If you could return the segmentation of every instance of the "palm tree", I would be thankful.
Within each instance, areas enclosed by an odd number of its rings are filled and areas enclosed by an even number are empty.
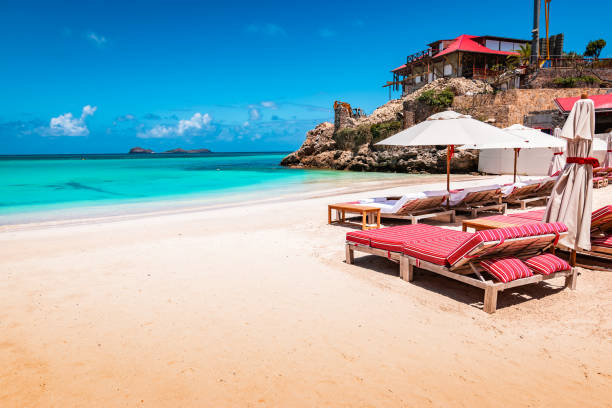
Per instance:
[[[529,63],[531,56],[531,45],[528,43],[520,46],[518,51],[518,55],[511,55],[507,57],[507,63],[509,67],[520,65],[525,65]]]

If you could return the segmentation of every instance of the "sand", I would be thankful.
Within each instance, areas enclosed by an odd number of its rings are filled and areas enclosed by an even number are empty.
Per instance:
[[[344,235],[351,228],[326,225],[326,204],[365,196],[361,193],[211,210],[92,222],[5,229],[0,235],[0,406],[5,407],[260,407],[418,407],[556,406],[605,407],[612,401],[612,274],[581,269],[577,291],[563,290],[561,280],[501,293],[496,314],[482,312],[482,291],[420,270],[413,284],[398,279],[398,267],[385,259],[358,255],[355,266],[344,264]],[[612,187],[594,191],[595,207],[612,202]]]

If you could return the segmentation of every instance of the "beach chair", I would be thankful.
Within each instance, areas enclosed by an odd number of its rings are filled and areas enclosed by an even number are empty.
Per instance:
[[[599,259],[612,261],[612,205],[608,205],[593,211],[591,221],[591,251],[580,249],[575,252],[582,255]],[[479,218],[466,225],[470,227],[478,227],[471,223],[478,224],[480,221],[484,225],[491,228],[496,228],[494,223],[500,223],[497,225],[527,225],[541,222],[544,215],[545,209],[526,212]],[[559,244],[559,249],[566,251],[571,250]],[[609,268],[600,268],[595,266],[596,269],[612,270]],[[581,265],[589,268],[594,265]],[[494,221],[493,223],[487,221]]]
[[[503,202],[510,204],[519,204],[521,209],[525,209],[528,203],[541,200],[547,198],[550,193],[543,195],[542,191],[538,192],[542,184],[543,183],[537,182],[524,185],[515,185],[508,193],[503,196]],[[550,188],[551,193],[554,186],[554,180]]]
[[[476,217],[479,212],[494,210],[504,214],[507,208],[506,204],[502,202],[502,194],[500,186],[482,186],[484,187],[469,188],[451,193],[450,200],[450,207],[456,211],[470,212],[471,217]]]
[[[600,176],[598,177],[594,177],[593,180],[593,188],[600,188],[605,187],[608,185],[608,181],[607,177]]]
[[[407,194],[403,196],[374,198],[374,199],[359,200],[359,204],[381,208],[381,218],[410,220],[412,224],[417,224],[419,220],[429,218],[445,215],[449,215],[450,223],[454,223],[456,219],[454,210],[444,206],[449,194],[435,194],[427,195],[423,193],[417,194]]]
[[[353,264],[355,251],[376,255],[387,258],[399,264],[401,278],[411,282],[414,277],[414,268],[420,268],[479,288],[484,290],[483,310],[488,313],[494,313],[496,309],[498,292],[508,289],[560,277],[565,277],[565,286],[575,290],[577,275],[576,270],[563,261],[550,254],[543,255],[545,251],[554,249],[560,237],[567,233],[567,227],[560,223],[536,223],[528,225],[469,233],[420,224],[346,233],[345,249],[346,263]],[[515,265],[529,265],[528,272],[523,277],[513,276],[516,271],[503,269],[497,270],[490,265],[505,262],[511,262]],[[540,270],[538,263],[552,263],[555,269]]]

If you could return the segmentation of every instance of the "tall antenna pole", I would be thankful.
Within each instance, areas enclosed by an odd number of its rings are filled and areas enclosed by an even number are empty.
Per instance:
[[[540,53],[539,50],[539,26],[540,18],[541,0],[534,0],[534,15],[532,35],[531,54],[531,63],[537,63],[538,58]]]

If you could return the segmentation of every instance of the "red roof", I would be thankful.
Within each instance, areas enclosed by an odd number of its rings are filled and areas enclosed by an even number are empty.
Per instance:
[[[493,50],[486,47],[472,40],[474,38],[479,38],[476,36],[463,34],[456,38],[454,42],[445,49],[434,56],[434,58],[445,55],[449,54],[456,51],[461,51],[481,53],[489,54],[504,55],[516,55],[517,53],[513,52]]]
[[[593,100],[595,107],[595,111],[612,111],[612,94],[603,94],[601,95],[597,95],[589,96],[589,99]],[[556,98],[555,101],[560,111],[564,113],[570,112],[575,102],[581,98],[577,97],[569,97],[567,98]]]
[[[391,71],[391,72],[395,72],[403,69],[406,68],[406,64],[403,65],[392,70]]]

